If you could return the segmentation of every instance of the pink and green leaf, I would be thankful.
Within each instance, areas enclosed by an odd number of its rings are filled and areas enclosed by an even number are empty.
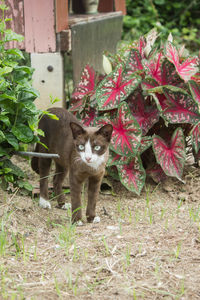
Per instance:
[[[180,127],[175,130],[175,131],[170,142],[171,143],[167,143],[160,137],[155,135],[153,138],[153,148],[157,162],[162,168],[166,175],[175,177],[179,179],[180,179],[182,175],[185,162],[186,155],[185,146],[185,141],[183,131]]]
[[[96,91],[96,95],[97,101],[99,108],[99,110],[110,110],[118,107],[118,106],[123,100],[127,98],[132,91],[136,88],[140,81],[140,79],[139,78],[135,76],[134,78],[128,78],[126,73],[125,73],[123,65],[118,65],[116,69],[111,73],[107,76],[104,79],[99,85]]]
[[[190,90],[194,100],[200,105],[200,85],[195,82],[196,81],[191,80],[190,82],[189,80],[189,84]]]
[[[70,111],[77,111],[81,109],[84,104],[83,102],[83,98],[87,96],[92,96],[95,92],[95,86],[96,74],[93,68],[88,65],[86,65],[82,73],[80,81],[78,85],[72,95],[72,99],[70,109]]]
[[[120,155],[116,153],[111,150],[110,149],[109,155],[109,159],[107,165],[107,166],[111,166],[115,165],[115,166],[119,165],[124,164],[127,162],[127,157],[123,156]]]
[[[163,55],[161,51],[160,53],[156,53],[151,59],[146,61],[145,64],[147,70],[147,74],[157,81],[160,85],[162,81],[161,72],[162,61]]]
[[[184,82],[180,77],[177,72],[174,65],[169,61],[165,59],[162,64],[161,71],[161,80],[160,84],[164,86],[165,85],[170,85],[182,88],[184,88],[185,83]]]
[[[138,153],[141,154],[145,151],[150,147],[152,146],[152,137],[150,136],[146,136],[142,137],[138,150]]]
[[[154,103],[150,105],[148,104],[147,99],[144,98],[141,89],[136,89],[133,93],[127,100],[128,103],[131,110],[132,114],[139,124],[142,130],[143,135],[145,135],[149,130],[159,119],[160,114],[155,104]]]
[[[122,165],[117,165],[118,172],[121,183],[129,190],[139,195],[144,185],[146,176],[146,173],[142,165],[142,163],[140,157],[135,156],[128,160],[127,159],[127,163]]]
[[[179,53],[177,49],[172,43],[168,42],[169,43],[166,43],[165,51],[165,55],[168,60],[173,63],[180,77],[186,82],[191,79],[192,76],[195,75],[198,70],[198,58],[196,57],[187,58],[185,61],[181,62],[181,58],[179,57]]]
[[[155,79],[149,78],[145,78],[147,79],[143,80],[141,85],[142,85],[143,90],[145,90],[148,94],[152,95],[156,103],[157,107],[159,110],[160,111],[164,110],[166,108],[165,101],[166,103],[166,98],[164,94],[163,93],[163,86],[159,86]]]
[[[82,119],[82,123],[86,126],[95,126],[95,121],[97,117],[97,112],[94,108],[90,107],[88,109],[84,111],[84,117]]]
[[[142,58],[138,50],[134,49],[131,49],[130,52],[129,56],[127,61],[125,70],[128,75],[130,75],[134,73],[135,72],[140,71],[140,74],[143,69]]]
[[[192,129],[191,134],[192,141],[193,149],[194,147],[196,154],[199,151],[200,147],[200,122]]]
[[[131,113],[127,103],[126,102],[122,102],[119,106],[117,115],[113,118],[109,120],[105,118],[104,120],[103,118],[99,120],[99,124],[108,124],[108,123],[112,124],[113,128],[113,132],[110,146],[113,151],[120,155],[125,156],[130,156],[135,155],[140,144],[141,136],[141,130],[140,126]]]
[[[168,88],[164,87],[163,90],[164,94],[166,97],[167,101],[165,101],[165,106],[163,112],[163,118],[169,122],[170,123],[185,123],[196,124],[200,119],[199,109],[197,104],[190,95],[189,95],[181,89],[176,89]]]

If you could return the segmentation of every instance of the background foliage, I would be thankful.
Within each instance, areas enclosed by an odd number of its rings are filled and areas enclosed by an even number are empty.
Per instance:
[[[161,32],[163,38],[166,39],[170,31],[172,33],[177,42],[186,44],[190,51],[194,52],[199,50],[200,42],[200,17],[199,19],[200,11],[200,1],[196,0],[186,1],[188,0],[183,0],[179,1],[175,0],[174,1],[168,0],[142,0],[144,1],[136,0],[126,0],[127,14],[124,18],[123,39],[128,40],[134,40],[138,38],[142,35],[150,31],[153,27],[157,28],[159,32]]]

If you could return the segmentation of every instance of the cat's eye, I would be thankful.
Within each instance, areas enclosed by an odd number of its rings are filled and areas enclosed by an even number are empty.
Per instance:
[[[101,148],[102,147],[98,145],[97,144],[94,148],[95,151],[99,151]]]
[[[83,146],[85,145],[79,145],[78,148],[80,151],[83,151],[85,147]]]

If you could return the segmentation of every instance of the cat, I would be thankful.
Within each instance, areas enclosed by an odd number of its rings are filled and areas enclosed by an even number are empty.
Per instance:
[[[113,128],[110,124],[105,125],[100,128],[90,127],[85,127],[79,122],[75,116],[63,108],[52,108],[48,111],[57,116],[59,120],[52,119],[47,115],[43,116],[39,123],[39,128],[43,130],[44,136],[40,136],[40,141],[48,147],[48,149],[38,142],[35,148],[35,152],[50,153],[55,153],[59,155],[59,158],[54,158],[55,164],[55,174],[53,180],[53,188],[60,208],[65,208],[65,198],[62,192],[62,184],[65,177],[69,172],[69,178],[71,199],[72,223],[81,221],[82,217],[81,206],[81,196],[82,186],[85,180],[88,179],[88,201],[86,211],[86,217],[88,222],[94,222],[96,214],[95,212],[97,199],[109,154],[109,144],[111,139]],[[33,157],[31,161],[31,166],[34,171],[40,175],[40,196],[39,205],[44,208],[51,208],[48,192],[48,177],[52,160],[49,158],[43,158]]]

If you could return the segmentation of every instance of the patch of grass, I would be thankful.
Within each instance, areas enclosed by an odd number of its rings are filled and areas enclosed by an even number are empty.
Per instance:
[[[59,233],[56,237],[62,248],[64,248],[67,256],[69,256],[69,253],[70,249],[75,242],[77,237],[76,232],[76,225],[74,224],[69,223],[64,226],[59,224],[55,224],[59,229],[60,232]]]
[[[104,248],[104,255],[109,256],[110,254],[110,250],[107,242],[105,236],[102,236],[101,240],[102,240]]]

